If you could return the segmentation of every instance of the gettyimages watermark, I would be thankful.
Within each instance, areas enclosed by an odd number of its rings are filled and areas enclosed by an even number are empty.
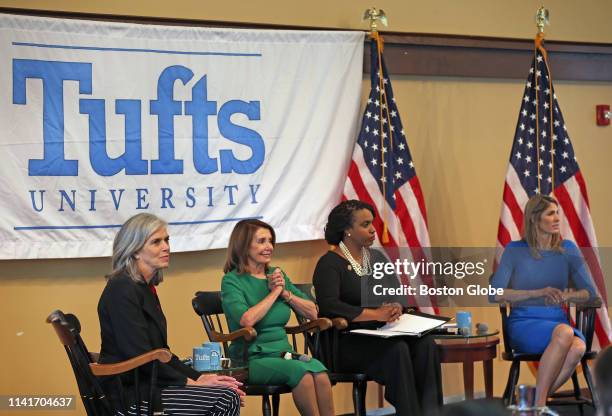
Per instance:
[[[549,286],[562,288],[577,289],[585,287],[585,281],[597,292],[604,293],[611,283],[603,277],[612,275],[612,248],[582,248],[540,253],[540,258],[536,259],[527,247],[512,247],[505,250],[510,262],[506,262],[507,283],[500,283],[500,278],[492,279],[494,270],[498,270],[502,250],[495,247],[484,248],[464,247],[440,247],[419,249],[402,248],[375,249],[371,257],[372,274],[361,279],[362,306],[374,307],[388,302],[399,302],[405,306],[420,306],[497,307],[496,298],[504,295],[505,290],[514,288],[535,290]],[[525,304],[548,306],[545,299],[534,296]],[[519,263],[531,261],[532,268],[526,273]],[[520,287],[513,286],[518,283]]]

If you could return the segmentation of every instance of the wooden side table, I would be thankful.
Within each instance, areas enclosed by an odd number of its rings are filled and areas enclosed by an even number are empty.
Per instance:
[[[483,361],[485,389],[486,398],[493,397],[493,360],[497,355],[497,346],[501,340],[496,336],[500,331],[495,331],[487,334],[475,336],[436,336],[436,342],[438,346],[439,354],[441,363],[463,363],[463,369],[464,388],[466,400],[474,398],[474,362]]]

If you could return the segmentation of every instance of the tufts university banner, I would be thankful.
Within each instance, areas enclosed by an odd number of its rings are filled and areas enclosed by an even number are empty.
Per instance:
[[[186,251],[225,247],[235,221],[250,217],[260,218],[276,227],[279,242],[320,238],[328,212],[341,194],[356,133],[362,77],[363,33],[210,29],[126,24],[0,15],[0,258],[7,259],[109,256],[112,240],[120,224],[134,214],[151,211],[169,222],[173,251]]]

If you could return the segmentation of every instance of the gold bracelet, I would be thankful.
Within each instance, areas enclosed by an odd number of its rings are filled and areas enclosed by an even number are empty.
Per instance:
[[[292,297],[292,292],[291,292],[287,290],[287,291],[289,294],[288,298],[286,299],[285,300],[286,303],[289,303],[291,301]]]

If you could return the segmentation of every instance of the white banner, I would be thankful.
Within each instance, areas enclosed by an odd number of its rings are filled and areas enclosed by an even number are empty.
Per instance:
[[[363,32],[236,30],[112,23],[0,15],[0,259],[109,256],[114,235],[124,220],[140,212],[153,212],[170,223],[172,251],[190,251],[225,247],[232,228],[242,218],[259,218],[275,226],[279,242],[321,238],[329,209],[338,202],[346,176],[357,127],[362,76]]]

